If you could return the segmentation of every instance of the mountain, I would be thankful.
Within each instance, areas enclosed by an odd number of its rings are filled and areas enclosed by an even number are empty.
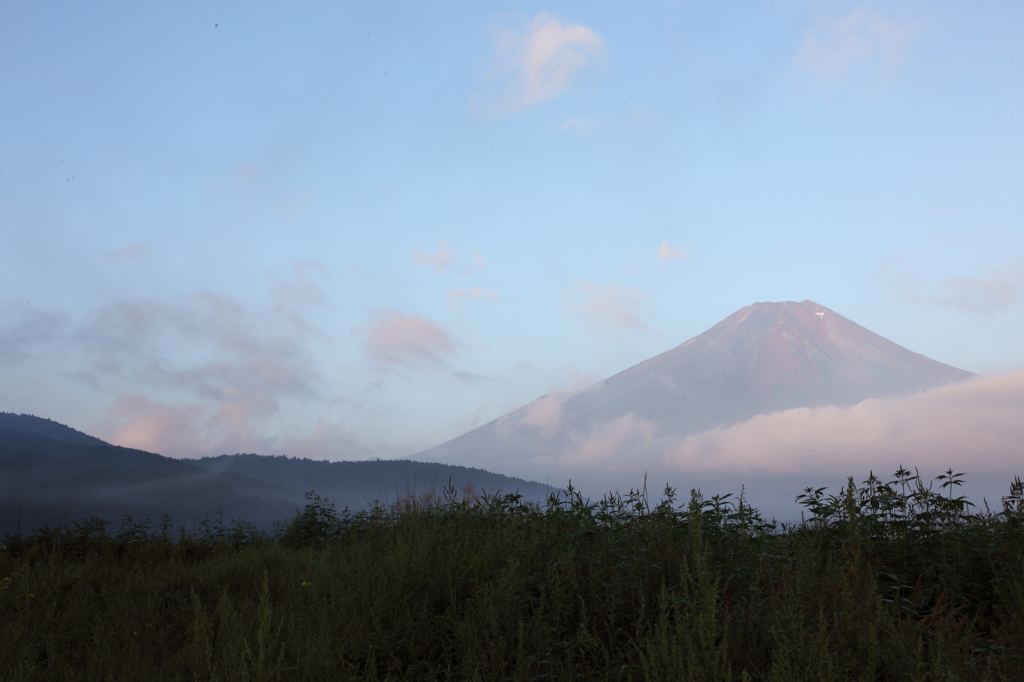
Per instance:
[[[0,534],[47,525],[64,525],[95,514],[116,524],[124,515],[155,521],[167,512],[173,524],[186,526],[215,514],[227,521],[240,517],[265,528],[292,515],[304,502],[304,492],[313,490],[341,507],[362,508],[376,500],[393,501],[411,494],[438,492],[450,481],[458,491],[519,492],[527,499],[542,501],[551,490],[547,486],[461,466],[404,461],[330,462],[295,458],[252,455],[227,455],[197,460],[174,459],[148,452],[113,445],[53,421],[29,415],[0,413]]]
[[[676,347],[578,391],[543,396],[532,403],[414,457],[453,462],[474,462],[484,466],[505,462],[504,472],[538,476],[538,470],[514,466],[524,460],[542,461],[553,453],[570,450],[585,439],[613,441],[626,421],[649,438],[679,438],[745,421],[755,416],[800,407],[851,406],[867,399],[909,394],[970,378],[975,375],[930,359],[901,346],[812,301],[756,303],[741,309],[701,334]],[[617,457],[630,457],[627,441]]]
[[[105,446],[110,445],[102,440],[86,434],[52,420],[25,414],[17,414],[0,412],[0,429],[31,432],[58,441],[83,445],[98,445]]]
[[[187,524],[214,514],[223,514],[224,519],[245,518],[261,526],[267,526],[292,514],[301,495],[278,484],[243,478],[236,474],[218,474],[186,462],[143,451],[114,446],[101,441],[99,445],[80,442],[73,429],[63,427],[54,434],[63,438],[59,440],[27,430],[0,428],[0,533],[22,531],[43,525],[64,525],[95,514],[116,524],[124,515],[155,521],[167,512],[175,524]],[[54,432],[52,421],[33,418],[47,432]]]
[[[229,473],[263,481],[274,481],[296,490],[313,490],[335,502],[337,506],[361,507],[374,500],[391,501],[410,495],[439,494],[450,483],[460,495],[469,489],[475,493],[520,493],[528,500],[543,501],[554,489],[539,483],[497,474],[478,468],[408,460],[324,461],[252,454],[237,454],[188,460],[200,467],[219,473]]]

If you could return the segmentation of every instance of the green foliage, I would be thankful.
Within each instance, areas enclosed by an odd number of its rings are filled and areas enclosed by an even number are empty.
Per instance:
[[[454,487],[361,512],[341,511],[311,491],[305,506],[270,537],[243,523],[206,522],[195,535],[126,518],[113,534],[103,520],[89,519],[66,528],[41,528],[29,537],[6,536],[0,555],[0,679],[299,680],[1024,680],[1024,532],[1024,484],[1016,479],[999,512],[978,512],[955,492],[963,476],[950,470],[928,486],[902,468],[886,483],[872,475],[858,487],[851,479],[835,496],[811,487],[799,497],[808,517],[793,527],[768,522],[739,495],[704,496],[696,490],[682,503],[670,488],[653,504],[645,489],[589,501],[571,487],[540,506],[515,495],[458,494]]]
[[[296,548],[307,546],[319,546],[328,541],[336,538],[343,533],[346,523],[336,510],[334,505],[314,492],[309,490],[306,494],[307,503],[303,511],[298,511],[292,520],[280,526],[277,531],[277,538],[285,547]]]

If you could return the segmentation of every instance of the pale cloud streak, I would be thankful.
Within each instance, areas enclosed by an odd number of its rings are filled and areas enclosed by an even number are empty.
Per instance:
[[[90,434],[117,445],[172,456],[194,456],[198,453],[215,453],[222,439],[217,437],[222,430],[215,425],[210,429],[208,410],[203,405],[195,403],[182,407],[154,402],[139,392],[119,396],[107,409],[102,419],[89,428]],[[248,433],[243,432],[235,435],[245,437]]]
[[[576,432],[572,434],[571,444],[559,460],[559,466],[564,469],[571,467],[595,467],[601,469],[621,466],[624,453],[644,452],[655,439],[656,427],[651,421],[635,416],[632,411],[625,415],[616,419],[596,424],[586,435]],[[626,459],[633,458],[627,455]]]
[[[360,459],[376,456],[393,456],[400,453],[387,444],[369,446],[356,439],[351,431],[321,417],[309,435],[295,437],[290,434],[270,435],[253,423],[253,418],[262,412],[265,419],[275,411],[268,404],[261,408],[258,397],[244,414],[233,405],[226,409],[195,402],[181,406],[153,401],[141,394],[123,394],[109,406],[102,419],[88,430],[91,434],[118,445],[178,457],[192,457],[240,452],[253,452],[282,454],[313,459]]]
[[[685,259],[687,255],[687,248],[675,248],[670,246],[667,240],[663,240],[657,251],[657,255],[658,259],[665,261],[677,259]]]
[[[115,300],[85,314],[43,313],[27,307],[0,332],[0,363],[8,360],[12,371],[31,372],[45,361],[47,368],[73,381],[75,386],[95,392],[103,406],[89,429],[94,435],[114,443],[175,455],[211,454],[212,448],[251,447],[267,442],[268,421],[279,413],[282,401],[319,402],[327,382],[313,356],[310,340],[326,338],[312,320],[312,313],[327,302],[318,282],[326,276],[315,261],[296,264],[293,276],[270,283],[270,305],[253,307],[229,296],[206,291],[162,301],[139,297]]]
[[[990,313],[1011,307],[1020,301],[1024,276],[1020,273],[1010,273],[1003,275],[995,274],[989,277],[949,277],[943,284],[943,295],[934,297],[932,302],[965,311]]]
[[[557,18],[545,12],[535,16],[529,25],[521,29],[504,31],[495,40],[496,53],[494,58],[497,73],[510,79],[500,98],[488,100],[478,99],[475,104],[484,116],[490,118],[527,109],[559,95],[570,89],[574,80],[582,70],[604,64],[605,40],[591,28],[578,24],[565,25]]]
[[[298,190],[294,190],[286,193],[274,206],[274,210],[278,215],[289,218],[298,215],[319,199],[319,195],[313,192]]]
[[[572,446],[552,453],[550,464],[562,471],[572,466],[594,466],[613,473],[639,469],[680,474],[710,473],[858,475],[871,469],[886,472],[902,464],[926,466],[943,469],[950,466],[977,474],[1013,471],[1024,474],[1024,456],[1018,448],[1024,437],[1024,370],[1008,374],[977,378],[902,397],[871,399],[851,407],[798,408],[755,417],[732,426],[714,429],[684,438],[657,436],[656,424],[630,415],[610,422],[600,422],[570,434]]]
[[[391,458],[405,453],[404,449],[386,442],[369,444],[359,439],[352,430],[339,425],[329,420],[321,418],[308,436],[302,437],[285,437],[275,441],[276,450],[289,456],[328,460],[349,459],[368,459],[374,457]]]
[[[445,297],[445,301],[451,301],[459,299],[478,299],[492,301],[497,301],[497,294],[479,287],[475,287],[470,289],[457,289],[446,292]]]
[[[365,354],[382,367],[402,367],[415,369],[444,366],[455,353],[455,344],[446,330],[438,323],[427,318],[387,308],[373,313],[366,327],[357,329],[356,333],[366,336],[364,347]]]
[[[317,401],[324,379],[305,346],[309,327],[301,311],[291,308],[255,313],[229,297],[206,292],[194,295],[178,306],[140,299],[116,302],[101,308],[89,323],[78,329],[76,340],[92,359],[84,376],[106,391],[117,393],[124,386],[143,387],[144,394],[137,389],[120,395],[91,430],[97,436],[115,443],[176,455],[210,453],[217,449],[270,444],[263,435],[267,421],[278,413],[282,400]]]
[[[304,311],[282,304],[264,313],[253,312],[232,297],[208,292],[191,295],[182,305],[162,304],[144,299],[117,302],[104,307],[98,312],[92,325],[82,329],[80,337],[83,344],[98,354],[110,352],[123,370],[128,371],[145,386],[190,387],[204,395],[229,397],[237,393],[258,393],[262,395],[308,398],[316,395],[320,376],[311,357],[304,348],[309,328]],[[180,354],[173,349],[175,345],[187,350]]]
[[[265,195],[269,194],[275,190],[275,186],[262,166],[254,162],[243,162],[232,167],[225,176],[215,181],[215,189],[220,192]]]
[[[151,247],[145,243],[134,242],[126,245],[107,254],[107,259],[115,262],[142,258],[151,254]]]
[[[1019,448],[1024,436],[1024,370],[1009,374],[976,378],[908,396],[868,400],[849,408],[827,407],[793,409],[755,417],[747,421],[685,437],[659,436],[658,424],[629,412],[619,418],[587,421],[573,411],[569,393],[548,395],[498,420],[496,437],[457,454],[438,453],[443,459],[535,480],[609,482],[641,482],[646,471],[652,480],[680,486],[728,486],[711,492],[737,492],[742,483],[764,492],[770,488],[791,499],[807,485],[840,483],[852,474],[859,482],[872,471],[886,477],[900,466],[918,467],[929,477],[950,467],[967,473],[967,483],[978,482],[990,502],[997,498],[991,484],[996,482],[1003,492],[1014,475],[1024,475],[1024,455]],[[971,500],[981,503],[976,487]]]
[[[0,330],[0,367],[14,365],[34,357],[40,357],[49,352],[53,352],[53,347],[74,326],[68,314],[41,310],[22,303],[8,305],[3,312],[2,318],[6,324],[4,329]]]
[[[596,125],[594,121],[589,119],[583,118],[573,117],[565,120],[559,127],[559,131],[568,132],[580,136],[585,136],[593,133],[596,129]]]
[[[625,122],[623,127],[630,129],[637,129],[648,128],[657,125],[661,120],[661,116],[656,112],[641,110],[635,110]]]
[[[434,253],[429,253],[418,250],[410,257],[410,262],[426,264],[433,267],[440,273],[450,272],[458,266],[460,256],[444,241],[439,239],[439,247]],[[481,271],[486,267],[486,262],[480,251],[472,250],[470,261],[458,269],[461,275],[471,275]]]
[[[536,439],[544,441],[557,435],[564,428],[562,405],[568,394],[564,393],[551,393],[543,396],[523,407],[497,419],[495,424],[497,432],[506,446],[517,441]]]
[[[461,269],[461,273],[467,275],[471,275],[481,271],[486,267],[486,262],[481,253],[477,250],[473,250],[471,260]]]
[[[410,259],[414,262],[421,263],[429,265],[433,267],[439,272],[445,272],[451,270],[456,264],[458,260],[458,254],[452,250],[446,242],[439,240],[440,247],[433,253],[428,253],[417,250]]]
[[[638,314],[639,309],[647,297],[644,293],[634,289],[624,289],[614,285],[603,287],[585,280],[581,280],[575,284],[586,299],[581,303],[566,304],[560,307],[575,314],[591,329],[599,332],[616,331],[635,331],[645,329],[646,325],[640,318]]]
[[[965,313],[989,315],[1004,311],[1019,304],[1024,296],[1024,267],[987,268],[984,276],[949,276],[930,289],[923,286],[904,270],[902,260],[882,265],[875,273],[878,279],[908,303],[919,305],[930,305],[951,308]]]
[[[1024,469],[1024,458],[1018,448],[1024,437],[1024,375],[1024,370],[1005,375],[981,377],[904,397],[868,400],[849,408],[829,407],[796,409],[757,417],[732,427],[707,431],[665,448],[662,455],[664,463],[681,470],[746,470],[778,473],[813,472],[851,473],[869,468],[884,470],[899,464],[965,468],[977,473]]]
[[[872,63],[878,64],[882,71],[890,69],[900,62],[920,31],[912,24],[893,21],[878,11],[873,11],[865,4],[839,18],[829,18],[821,21],[813,28],[806,32],[794,58],[794,66],[822,80],[833,81],[846,76],[851,70],[863,64]]]
[[[516,423],[537,429],[545,435],[550,435],[562,425],[562,403],[564,399],[564,394],[548,394],[528,405],[523,413]]]

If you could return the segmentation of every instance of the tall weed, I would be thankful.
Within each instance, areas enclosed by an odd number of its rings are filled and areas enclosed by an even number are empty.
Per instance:
[[[872,476],[858,486],[852,479],[835,495],[812,487],[799,496],[808,516],[795,527],[768,522],[739,495],[704,496],[696,490],[682,503],[669,487],[653,505],[645,488],[590,501],[572,487],[539,506],[514,495],[460,494],[452,488],[359,512],[340,510],[311,492],[304,507],[269,536],[243,523],[208,523],[196,533],[126,519],[117,532],[95,519],[5,539],[0,554],[0,680],[146,679],[151,680],[823,680],[1024,680],[1024,528],[1024,484],[1014,481],[1000,511],[976,510],[955,494],[962,475],[951,470],[929,485],[901,467],[888,482]]]

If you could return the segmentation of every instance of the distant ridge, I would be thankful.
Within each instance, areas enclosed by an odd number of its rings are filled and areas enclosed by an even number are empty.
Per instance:
[[[165,513],[173,516],[173,524],[221,512],[225,521],[235,518],[244,518],[261,525],[285,518],[294,511],[298,494],[280,485],[246,479],[236,475],[212,473],[190,463],[147,452],[105,444],[95,445],[56,440],[31,431],[0,428],[0,534],[46,525],[65,525],[89,516],[98,516],[117,524],[125,515],[156,522]]]
[[[93,437],[55,421],[26,414],[19,414],[0,412],[0,429],[4,429],[31,432],[57,441],[85,445],[111,445],[100,439]]]
[[[552,489],[541,484],[456,465],[393,460],[350,462],[328,462],[280,456],[226,455],[195,460],[169,458],[155,453],[112,445],[51,420],[23,414],[0,413],[0,534],[47,525],[65,525],[95,514],[116,524],[125,515],[154,522],[164,513],[173,515],[172,523],[183,523],[218,512],[226,522],[238,517],[268,528],[272,522],[284,520],[304,504],[304,493],[312,489],[339,507],[362,508],[375,501],[392,502],[409,495],[438,494],[451,481],[459,495],[517,491],[529,500],[542,501]]]
[[[258,480],[271,481],[302,491],[315,490],[333,500],[354,506],[365,502],[393,500],[410,495],[439,494],[450,481],[460,495],[469,487],[475,494],[520,493],[527,499],[542,501],[555,489],[540,483],[494,473],[482,469],[456,465],[408,460],[324,461],[278,456],[250,454],[234,454],[186,461],[211,471],[234,474]]]

